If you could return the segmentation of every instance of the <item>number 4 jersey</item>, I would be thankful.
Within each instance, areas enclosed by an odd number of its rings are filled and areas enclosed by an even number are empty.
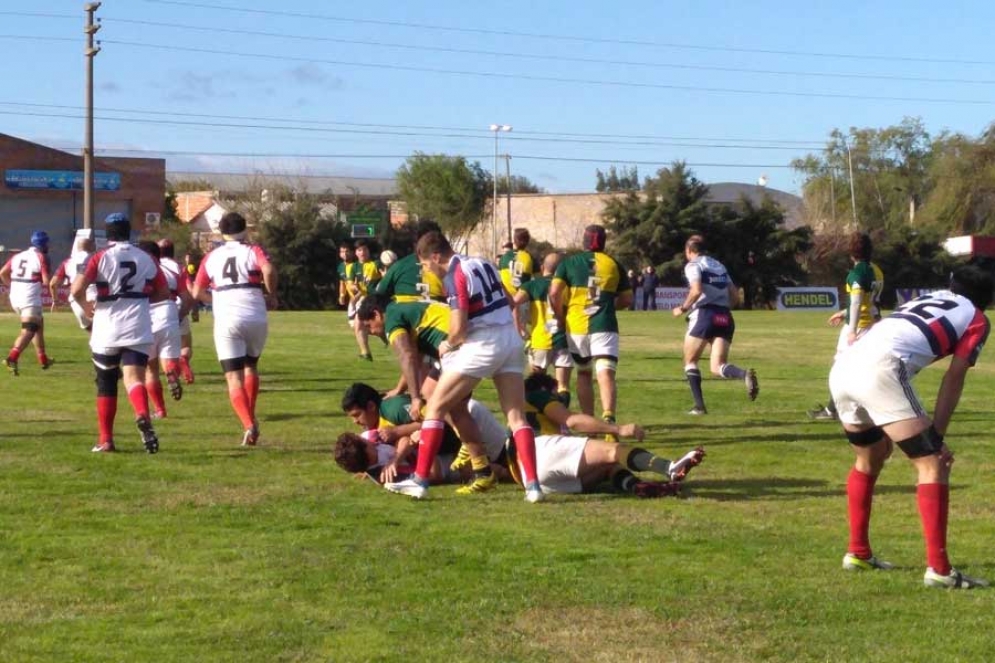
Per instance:
[[[262,267],[269,264],[269,258],[263,249],[256,245],[235,241],[228,241],[208,254],[201,263],[195,283],[202,288],[210,288],[212,292],[212,309],[216,321],[266,320],[267,315],[263,287]]]
[[[872,327],[868,333],[856,344],[860,346],[866,344],[888,351],[902,359],[913,375],[933,362],[950,355],[954,355],[974,364],[988,336],[990,325],[988,319],[966,298],[949,291],[938,291],[904,304],[890,316]]]
[[[87,282],[95,284],[97,291],[93,325],[90,345],[92,349],[133,347],[151,344],[153,340],[149,307],[149,296],[157,287],[166,288],[165,280],[162,273],[149,255],[137,247],[128,243],[110,243],[108,247],[95,253],[87,263],[84,273]]]

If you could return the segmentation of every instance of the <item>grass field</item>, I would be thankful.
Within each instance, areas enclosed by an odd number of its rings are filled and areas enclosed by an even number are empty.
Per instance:
[[[58,362],[44,374],[25,353],[20,377],[0,376],[0,661],[751,661],[985,661],[995,656],[995,591],[947,592],[922,588],[924,557],[910,465],[895,457],[879,483],[872,537],[877,553],[899,565],[894,572],[854,575],[839,569],[846,542],[844,481],[852,458],[836,424],[808,422],[804,410],[825,399],[825,379],[837,336],[818,313],[739,312],[732,361],[757,368],[762,389],[757,403],[748,403],[741,383],[705,381],[710,416],[692,419],[678,351],[684,323],[664,313],[625,313],[619,418],[649,426],[649,447],[671,456],[703,443],[709,457],[689,478],[683,499],[638,500],[610,494],[558,497],[530,506],[512,486],[475,498],[455,497],[450,487],[436,487],[424,503],[385,493],[338,470],[329,451],[336,435],[351,426],[338,410],[343,388],[358,379],[386,388],[396,379],[395,363],[379,346],[374,364],[359,362],[342,313],[280,313],[273,316],[260,397],[262,447],[245,451],[213,353],[208,315],[195,328],[197,382],[158,426],[163,450],[147,457],[122,398],[115,455],[89,454],[96,437],[92,376],[85,339],[66,312],[47,317],[49,352]],[[995,350],[973,371],[947,440],[956,453],[949,546],[954,564],[969,573],[995,579]],[[931,403],[943,371],[933,366],[918,378],[920,393]],[[0,316],[4,343],[13,339],[19,325],[10,314]],[[487,386],[478,395],[493,405],[494,392]]]

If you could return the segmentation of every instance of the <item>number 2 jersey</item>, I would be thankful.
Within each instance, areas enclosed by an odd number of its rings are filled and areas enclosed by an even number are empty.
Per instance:
[[[202,289],[210,288],[212,292],[212,307],[216,323],[222,321],[228,324],[233,321],[250,320],[266,320],[267,315],[263,288],[262,267],[270,263],[268,256],[260,246],[237,241],[228,241],[210,252],[201,263],[195,282]]]
[[[458,309],[466,311],[468,316],[468,331],[489,327],[513,325],[510,303],[496,267],[486,260],[458,255],[454,255],[450,261],[448,270],[444,283],[447,299],[450,309]]]
[[[986,316],[966,298],[949,291],[938,291],[911,301],[898,308],[894,313],[872,327],[863,338],[851,347],[867,351],[876,349],[893,354],[901,359],[913,375],[926,366],[942,358],[952,355],[965,359],[973,367],[989,334],[990,324]]]
[[[94,253],[85,267],[84,274],[87,281],[95,284],[97,292],[90,346],[94,349],[133,347],[152,344],[153,340],[149,301],[149,296],[156,288],[166,288],[165,279],[161,271],[149,255],[134,245],[124,242],[112,242],[105,248]]]

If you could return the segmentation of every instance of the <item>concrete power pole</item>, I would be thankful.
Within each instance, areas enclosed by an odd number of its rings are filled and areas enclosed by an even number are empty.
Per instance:
[[[99,46],[94,46],[94,36],[100,29],[100,24],[94,22],[94,14],[101,5],[101,2],[88,2],[84,7],[86,18],[85,32],[87,41],[86,48],[84,52],[86,65],[85,98],[86,117],[85,122],[85,135],[83,152],[84,170],[84,179],[83,183],[84,195],[83,223],[84,229],[92,230],[94,226],[93,220],[94,214],[94,186],[93,159],[94,153],[93,120],[93,74],[94,58],[100,50]]]
[[[510,154],[505,154],[506,168],[506,184],[507,188],[506,197],[506,205],[508,242],[513,242],[513,237],[511,211],[511,197],[512,197],[510,173]]]

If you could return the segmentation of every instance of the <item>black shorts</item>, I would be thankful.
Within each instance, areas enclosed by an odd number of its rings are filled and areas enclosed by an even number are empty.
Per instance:
[[[689,329],[688,334],[693,337],[710,341],[716,338],[723,338],[731,343],[735,330],[735,323],[730,310],[725,307],[719,307],[705,306],[693,312],[689,318]]]

